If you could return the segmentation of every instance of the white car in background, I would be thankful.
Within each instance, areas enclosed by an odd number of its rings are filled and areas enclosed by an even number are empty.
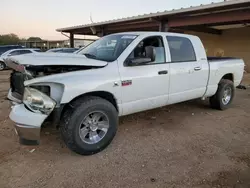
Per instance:
[[[6,67],[6,66],[5,62],[4,62],[7,57],[26,54],[40,52],[42,51],[38,48],[24,48],[22,49],[15,49],[9,50],[4,53],[0,56],[0,71],[5,69]]]

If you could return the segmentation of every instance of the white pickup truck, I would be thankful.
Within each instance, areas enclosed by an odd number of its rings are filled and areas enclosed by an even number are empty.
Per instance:
[[[125,32],[106,36],[96,41],[80,51],[76,54],[42,53],[22,55],[8,58],[6,62],[9,67],[13,69],[10,81],[11,87],[8,94],[8,99],[12,101],[12,109],[9,116],[11,120],[15,122],[15,128],[22,144],[39,144],[41,127],[46,121],[51,121],[60,128],[63,139],[68,147],[75,152],[84,155],[89,155],[99,152],[109,145],[116,133],[118,122],[118,117],[171,104],[198,98],[204,99],[209,97],[212,108],[223,110],[228,108],[234,97],[235,87],[239,85],[243,76],[244,64],[243,60],[235,58],[208,58],[202,43],[198,37],[184,34],[156,32]]]

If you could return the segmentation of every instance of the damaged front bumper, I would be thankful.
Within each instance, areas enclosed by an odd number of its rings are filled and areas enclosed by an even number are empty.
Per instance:
[[[20,139],[20,143],[22,144],[29,145],[35,145],[39,144],[40,140],[40,133],[41,127],[43,123],[48,116],[48,115],[45,114],[35,113],[31,111],[28,108],[27,109],[23,103],[20,103],[20,100],[14,97],[10,89],[7,98],[11,101],[12,105],[11,108],[12,108],[9,116],[11,120],[15,123],[15,129]]]

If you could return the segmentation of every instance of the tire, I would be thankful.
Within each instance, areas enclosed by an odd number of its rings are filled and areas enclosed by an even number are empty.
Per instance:
[[[118,113],[115,107],[108,101],[102,98],[92,96],[94,97],[85,97],[77,100],[73,102],[70,106],[64,113],[61,120],[60,127],[60,131],[63,139],[68,148],[77,153],[83,155],[91,155],[99,152],[106,148],[110,144],[114,137],[116,133],[118,124]],[[92,131],[92,124],[94,127],[94,123],[86,125],[87,120],[94,118],[95,113],[100,113],[99,116],[103,115],[103,119],[102,122],[108,122],[109,126],[107,129],[105,127],[106,133],[104,134],[105,131],[100,130]],[[82,129],[84,133],[88,130],[89,132],[88,134],[81,134]],[[99,136],[94,138],[94,132]],[[103,137],[100,141],[101,135],[101,133]],[[100,121],[98,121],[97,128],[98,126]],[[95,115],[96,118],[98,115]],[[97,143],[96,140],[99,140]]]
[[[0,61],[0,71],[4,70],[6,66],[5,63]]]
[[[231,103],[232,103],[233,97],[234,99],[235,90],[233,82],[231,80],[223,79],[222,79],[219,84],[218,87],[216,94],[210,98],[210,106],[215,109],[221,110],[225,110],[229,108]],[[225,93],[227,90],[228,94],[227,96],[231,97],[229,98],[224,97],[226,96]],[[229,90],[232,92],[228,92]]]

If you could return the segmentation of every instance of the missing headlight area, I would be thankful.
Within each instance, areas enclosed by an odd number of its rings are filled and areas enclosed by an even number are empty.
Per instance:
[[[11,74],[10,79],[10,87],[13,94],[14,95],[20,100],[22,100],[23,95],[24,91],[24,81],[26,80],[25,78],[25,74],[24,74],[20,72],[13,71]],[[50,87],[48,86],[42,86],[39,85],[35,86],[29,86],[40,91],[49,96],[50,96]]]
[[[23,73],[19,72],[13,71],[10,76],[10,87],[12,90],[12,92],[14,92],[20,95],[21,96],[23,95],[24,89],[24,83],[25,79],[24,77],[25,75]]]

